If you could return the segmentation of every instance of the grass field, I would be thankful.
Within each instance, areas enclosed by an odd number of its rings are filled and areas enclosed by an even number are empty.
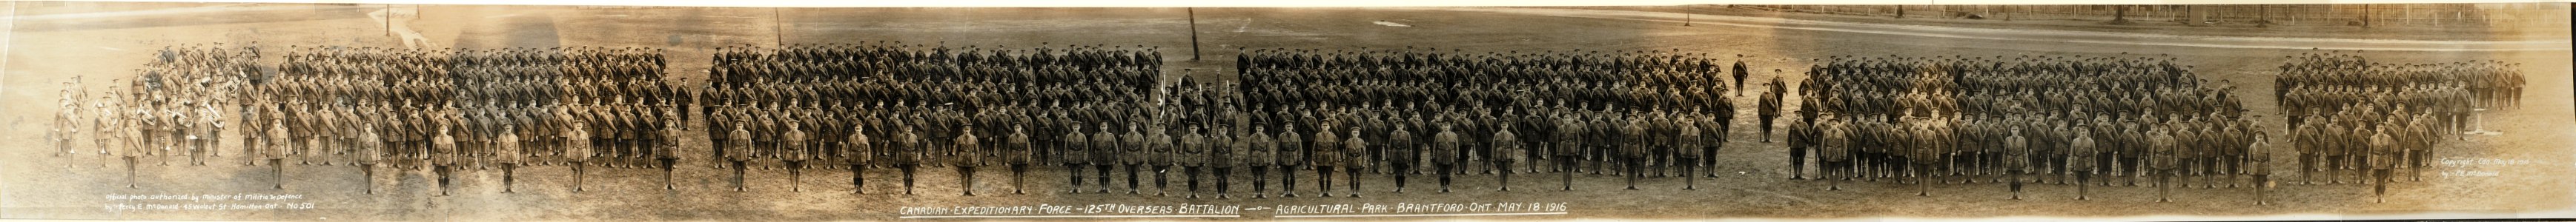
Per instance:
[[[90,3],[168,6],[100,17],[92,7],[16,7],[25,17],[12,17],[5,66],[0,66],[0,113],[12,113],[0,137],[0,218],[176,220],[891,220],[903,206],[1184,203],[1253,206],[1348,203],[1566,202],[1570,215],[1502,217],[1656,219],[1731,217],[1832,218],[1863,216],[1959,217],[2337,214],[2358,216],[2439,211],[2465,215],[2503,215],[2571,207],[2571,139],[2570,71],[2565,29],[2528,35],[2559,37],[2555,42],[2389,41],[2332,38],[2204,37],[2146,29],[2131,37],[2069,34],[2061,31],[1817,23],[1762,17],[1700,15],[1715,22],[1682,27],[1670,13],[1528,8],[1195,8],[1200,60],[1192,61],[1188,8],[973,9],[969,8],[793,9],[739,8],[593,8],[514,6],[419,6],[417,19],[390,23],[368,18],[376,5]],[[2491,112],[2486,127],[2506,135],[2471,137],[2434,152],[2438,159],[2508,159],[2535,162],[2529,165],[2480,165],[2442,169],[2495,172],[2495,176],[2426,176],[2426,181],[2395,184],[2387,203],[2371,203],[2367,186],[2281,184],[2271,205],[2255,206],[2249,189],[2177,189],[2178,203],[2152,203],[2152,188],[2094,187],[2095,200],[2074,202],[2072,186],[2038,185],[2022,200],[2006,200],[2003,185],[1935,185],[1933,197],[1913,197],[1912,187],[1880,183],[1844,184],[1847,191],[1825,192],[1821,182],[1786,180],[1784,147],[1753,141],[1759,129],[1742,127],[1728,134],[1740,139],[1718,154],[1729,177],[1703,180],[1699,191],[1679,191],[1679,178],[1654,179],[1649,191],[1620,191],[1616,177],[1583,176],[1576,191],[1539,191],[1555,184],[1553,174],[1515,176],[1515,192],[1490,192],[1491,176],[1464,176],[1460,193],[1393,193],[1388,178],[1372,174],[1367,198],[1195,199],[1060,193],[1064,174],[1051,169],[1029,176],[1032,194],[959,197],[953,170],[934,168],[924,171],[919,196],[902,196],[894,170],[870,170],[869,195],[848,194],[848,172],[807,172],[802,193],[788,192],[784,171],[753,171],[751,192],[730,192],[730,172],[691,162],[678,171],[678,191],[659,190],[659,171],[633,169],[595,170],[590,178],[591,192],[571,193],[565,167],[522,168],[516,194],[500,194],[498,171],[465,171],[454,196],[437,196],[426,171],[379,174],[376,195],[360,194],[360,171],[347,167],[289,167],[288,190],[268,190],[272,175],[265,166],[142,167],[143,188],[125,189],[121,169],[100,168],[98,158],[51,158],[44,140],[60,81],[85,75],[92,90],[103,90],[107,79],[126,78],[162,45],[256,41],[274,51],[290,45],[401,46],[388,25],[407,25],[442,47],[476,48],[582,46],[666,48],[673,76],[701,80],[714,46],[877,42],[1016,47],[1071,44],[1159,47],[1170,63],[1165,72],[1176,78],[1227,80],[1237,48],[1377,49],[1419,47],[1476,52],[1676,50],[1728,58],[1741,53],[1753,67],[1799,73],[1814,59],[1832,56],[2173,56],[2208,80],[2233,82],[2255,113],[2279,117],[2270,82],[2281,57],[2313,51],[2292,48],[2360,45],[2420,50],[2357,52],[2376,61],[2427,62],[2498,60],[2524,63],[2532,85],[2523,109]],[[109,211],[110,194],[297,194],[317,209],[228,211]],[[980,193],[1007,193],[1006,171],[983,170]],[[2270,131],[2281,131],[2280,120],[2268,120]],[[2274,164],[2274,172],[2290,172],[2289,164]],[[1254,211],[1247,218],[1268,218],[1269,213]],[[1301,192],[1314,193],[1310,178]]]

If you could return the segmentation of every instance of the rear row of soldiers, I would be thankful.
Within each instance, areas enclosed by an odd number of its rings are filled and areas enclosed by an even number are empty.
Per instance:
[[[2206,85],[2185,66],[2171,65],[2170,58],[1988,57],[1880,58],[1836,57],[1816,65],[1795,92],[1802,98],[1797,119],[1789,127],[1793,177],[1804,177],[1804,162],[1812,154],[1819,162],[1818,178],[1831,181],[1890,179],[1919,186],[1918,195],[1929,195],[1930,183],[2005,183],[2017,200],[2024,182],[2079,185],[2078,200],[2089,185],[2135,185],[2143,176],[2160,189],[2159,202],[2174,186],[2188,186],[2193,177],[2204,187],[2268,184],[2269,142],[2243,110],[2226,85]],[[2170,183],[2180,176],[2183,184]],[[2109,180],[2093,180],[2097,174]]]
[[[2522,79],[2518,65],[2492,61],[2421,64],[2397,64],[2373,63],[2361,56],[2330,52],[2300,55],[2282,66],[2280,78],[2284,108],[2290,111],[2291,139],[2297,147],[2301,183],[2311,183],[2315,173],[2324,172],[2326,183],[2352,182],[2373,184],[2374,192],[2384,195],[2396,169],[2408,169],[2410,181],[2420,181],[2423,170],[2432,166],[2429,157],[2443,141],[2464,139],[2459,132],[2471,130],[2476,109],[2508,107],[2518,103]]]

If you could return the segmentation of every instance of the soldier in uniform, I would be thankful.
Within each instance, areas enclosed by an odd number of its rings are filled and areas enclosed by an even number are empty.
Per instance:
[[[1453,130],[1450,124],[1442,123],[1440,132],[1434,134],[1431,148],[1433,152],[1428,152],[1436,165],[1441,194],[1449,192],[1449,188],[1453,174],[1459,170],[1458,164],[1461,160],[1460,147],[1463,140],[1459,134]]]
[[[1189,125],[1184,135],[1178,137],[1178,143],[1175,147],[1176,151],[1167,155],[1172,155],[1169,159],[1181,168],[1184,175],[1187,197],[1194,200],[1197,196],[1199,173],[1204,166],[1200,159],[1206,155],[1206,151],[1210,146],[1210,138],[1201,132],[1201,128],[1196,125]]]
[[[1237,139],[1244,145],[1238,146],[1243,149],[1236,153],[1242,158],[1239,163],[1248,165],[1253,181],[1255,199],[1265,199],[1267,194],[1266,186],[1268,182],[1269,171],[1274,163],[1281,162],[1276,159],[1280,150],[1279,142],[1267,133],[1263,125],[1255,124],[1251,132],[1245,138]],[[1292,174],[1294,171],[1282,171]]]
[[[2401,161],[2390,157],[2395,157],[2399,151],[2396,139],[2389,134],[2387,124],[2373,130],[2373,135],[2369,136],[2367,153],[2361,156],[2362,162],[2368,166],[2370,176],[2376,197],[2375,202],[2384,203],[2386,191],[2389,183],[2393,182],[2390,175],[2392,167]]]
[[[1093,163],[1089,157],[1094,152],[1091,147],[1090,136],[1082,132],[1083,128],[1082,123],[1077,121],[1067,123],[1067,133],[1059,140],[1061,147],[1054,157],[1066,167],[1069,179],[1068,188],[1068,193],[1081,193],[1082,187],[1083,170]],[[1108,181],[1101,181],[1104,185]]]
[[[1792,120],[1788,127],[1788,144],[1791,180],[1803,180],[1806,170],[1806,160],[1811,153],[1815,153],[1816,148],[1820,148],[1821,142],[1817,135],[1821,135],[1813,118],[1800,118]],[[1722,127],[1712,133],[1717,142],[1708,146],[1721,147],[1727,139],[1726,128]],[[1811,111],[1804,109],[1794,111],[1800,114],[1804,114]],[[1823,159],[1818,161],[1820,174],[1822,170]],[[1715,154],[1715,152],[1704,152],[1704,154]],[[1732,113],[1726,113],[1720,115],[1732,115]]]
[[[1619,136],[1624,139],[1616,143],[1613,147],[1618,152],[1616,156],[1610,157],[1620,162],[1625,169],[1624,177],[1626,178],[1627,186],[1624,190],[1639,190],[1636,186],[1636,182],[1644,174],[1647,151],[1653,147],[1655,139],[1650,134],[1646,121],[1642,118],[1630,118],[1624,125],[1620,126]]]
[[[2097,160],[2101,155],[2096,142],[2090,135],[2089,127],[2077,127],[2075,132],[2067,147],[2069,152],[2067,161],[2069,173],[2074,174],[2079,189],[2077,200],[2086,200],[2092,176],[2097,168],[2102,167]]]
[[[1775,120],[1780,117],[1781,111],[1783,104],[1784,89],[1779,84],[1778,76],[1774,76],[1773,82],[1764,84],[1770,88],[1769,92],[1759,94],[1758,107],[1759,123],[1762,130],[1762,143],[1772,143],[1772,139]]]
[[[1227,126],[1219,125],[1210,142],[1211,147],[1201,161],[1204,168],[1213,169],[1213,175],[1216,180],[1217,199],[1228,199],[1231,171],[1240,162],[1236,159],[1238,155],[1249,152],[1249,145],[1235,136],[1236,132],[1232,130]]]
[[[1370,144],[1360,137],[1360,127],[1351,127],[1349,134],[1354,135],[1341,142],[1341,147],[1338,151],[1344,155],[1337,157],[1349,164],[1345,166],[1349,182],[1350,197],[1357,198],[1361,196],[1361,180],[1359,174],[1369,168],[1372,162],[1364,160],[1367,155],[1360,152],[1367,151]],[[1326,138],[1330,135],[1318,137]]]
[[[1819,179],[1829,181],[1829,190],[1839,190],[1839,182],[1851,179],[1856,170],[1851,162],[1851,156],[1849,132],[1843,128],[1844,124],[1833,120],[1834,114],[1830,112],[1820,112],[1820,119],[1808,124],[1815,125],[1820,133],[1817,152],[1819,163]]]
[[[1510,191],[1510,178],[1517,170],[1512,165],[1524,158],[1523,154],[1527,152],[1516,134],[1511,131],[1512,124],[1497,124],[1495,134],[1490,138],[1492,142],[1488,145],[1493,146],[1493,153],[1500,154],[1488,156],[1486,160],[1491,162],[1499,172],[1498,191]]]
[[[779,156],[789,172],[791,192],[801,192],[801,172],[810,156],[807,141],[808,133],[802,130],[800,121],[789,121],[786,125],[788,129],[779,137],[783,153]]]
[[[734,182],[736,186],[735,189],[738,192],[747,191],[747,185],[745,179],[748,163],[754,154],[752,153],[755,148],[753,146],[752,133],[748,130],[749,126],[748,121],[737,120],[736,128],[728,134],[730,138],[738,138],[732,140],[734,143],[726,146],[730,149],[726,154],[731,162],[732,168],[735,174]]]
[[[516,168],[521,162],[524,156],[521,152],[521,147],[520,140],[515,129],[515,124],[504,124],[500,136],[499,134],[493,142],[495,155],[491,158],[502,167],[504,174],[504,193],[513,193],[511,184],[514,182],[514,173]]]
[[[2032,158],[2027,158],[2032,154],[2029,142],[2029,138],[2022,136],[2020,128],[2011,128],[2009,135],[2004,140],[2004,147],[2007,157],[2005,167],[2012,199],[2018,200],[2023,186],[2022,176],[2034,168]]]
[[[1032,142],[1024,127],[1018,124],[1012,124],[1013,132],[1005,137],[1002,146],[998,150],[1000,155],[1011,170],[1014,194],[1023,194],[1024,176],[1032,162],[1033,148]]]
[[[284,167],[283,160],[286,156],[283,152],[292,146],[292,142],[284,142],[283,140],[290,137],[288,129],[282,118],[279,119],[272,119],[271,127],[266,130],[267,138],[272,138],[269,142],[262,147],[257,147],[266,151],[259,157],[266,161],[272,166],[276,181],[275,188],[282,190],[284,182]],[[127,158],[129,168],[133,163],[131,158]],[[103,134],[100,136],[107,136]]]
[[[457,161],[459,155],[456,138],[450,135],[451,129],[448,125],[441,125],[437,134],[432,140],[433,152],[432,156],[435,174],[438,176],[437,180],[440,187],[440,195],[444,196],[448,195],[449,185],[449,179],[453,166]]]
[[[915,174],[921,163],[928,161],[932,155],[925,149],[921,136],[915,132],[911,125],[901,125],[901,132],[894,138],[893,147],[894,163],[904,176],[905,195],[914,195]]]
[[[2252,141],[2248,148],[2247,157],[2252,164],[2249,170],[2254,180],[2253,185],[2256,190],[2257,205],[2268,205],[2268,191],[2271,186],[2269,164],[2271,160],[2270,149],[2272,145],[2264,131],[2252,131]]]
[[[975,172],[976,167],[984,165],[984,157],[990,152],[989,148],[981,145],[980,140],[973,131],[972,124],[960,129],[957,137],[951,141],[950,155],[955,157],[955,165],[960,177],[960,188],[964,196],[974,196]]]
[[[1309,166],[1308,158],[1314,151],[1301,136],[1302,132],[1297,131],[1294,124],[1281,124],[1283,129],[1275,139],[1277,146],[1273,155],[1274,165],[1277,165],[1282,179],[1282,197],[1297,197],[1295,190],[1297,171],[1302,166]]]
[[[1144,131],[1140,129],[1142,122],[1128,125],[1127,134],[1120,136],[1121,146],[1126,148],[1119,156],[1127,168],[1128,176],[1127,180],[1130,190],[1127,194],[1138,194],[1141,189],[1141,173],[1145,172],[1143,168],[1147,167],[1146,159],[1153,154],[1147,151],[1149,146]]]
[[[865,132],[865,126],[853,124],[847,136],[841,144],[842,149],[841,153],[847,156],[843,161],[852,175],[851,183],[854,194],[865,194],[865,169],[877,166],[876,158],[881,150],[874,146],[874,142]]]
[[[690,137],[683,126],[684,123],[680,122],[675,118],[664,118],[663,124],[664,128],[661,133],[661,137],[668,141],[655,145],[662,150],[653,153],[660,164],[660,168],[664,173],[664,183],[666,190],[676,190],[672,182],[677,163],[680,157],[678,153],[682,146],[688,144],[694,144],[693,141],[687,141]]]
[[[1310,147],[1313,156],[1311,164],[1318,174],[1319,192],[1322,197],[1331,197],[1330,191],[1335,184],[1331,180],[1334,170],[1338,168],[1344,168],[1346,146],[1342,145],[1343,141],[1334,133],[1329,124],[1318,126],[1318,131],[1313,139],[1314,143]],[[1347,171],[1347,179],[1356,179],[1359,171]],[[1357,194],[1357,190],[1353,190],[1353,194]],[[1352,130],[1356,132],[1356,126]]]
[[[1586,131],[1586,124],[1570,116],[1559,118],[1557,133],[1558,141],[1553,141],[1560,146],[1556,148],[1556,157],[1559,161],[1559,170],[1565,173],[1563,177],[1563,191],[1571,191],[1574,174],[1578,173],[1579,160],[1582,156],[1585,142],[1580,139],[1591,134]]]
[[[362,134],[358,142],[359,156],[358,166],[362,169],[365,189],[365,194],[372,194],[373,183],[375,167],[379,162],[383,160],[384,148],[384,142],[383,137],[377,133],[374,124],[362,125]]]
[[[2149,130],[2148,134],[2149,154],[2148,161],[2152,163],[2151,174],[2155,174],[2155,182],[2154,186],[2158,187],[2158,202],[2170,202],[2169,195],[2172,186],[2171,181],[2180,171],[2175,168],[2179,165],[2176,154],[2178,147],[2176,139],[2162,128]]]
[[[584,190],[585,175],[588,163],[594,156],[592,145],[591,132],[587,130],[588,125],[586,121],[577,120],[572,122],[562,131],[565,142],[562,156],[563,160],[567,162],[574,174],[573,192],[580,192]],[[671,186],[666,182],[666,189]]]
[[[1144,146],[1147,150],[1139,153],[1144,153],[1147,158],[1142,162],[1152,167],[1157,189],[1157,196],[1168,196],[1168,175],[1175,164],[1175,157],[1179,155],[1174,143],[1178,140],[1168,134],[1167,128],[1160,123],[1146,129],[1152,135],[1144,137]]]
[[[1702,163],[1700,159],[1706,155],[1707,149],[1701,148],[1711,146],[1704,143],[1703,134],[1700,129],[1699,122],[1688,115],[1684,115],[1676,120],[1679,126],[1675,135],[1671,140],[1670,145],[1677,147],[1676,164],[1680,167],[1685,179],[1685,190],[1695,190],[1696,178],[1700,178],[1695,174]]]
[[[1414,170],[1419,159],[1419,146],[1416,142],[1416,136],[1406,129],[1406,125],[1397,124],[1394,131],[1389,132],[1384,145],[1378,151],[1383,153],[1378,155],[1384,158],[1389,166],[1395,169],[1393,173],[1394,193],[1402,193],[1407,184],[1408,175],[1413,174]]]

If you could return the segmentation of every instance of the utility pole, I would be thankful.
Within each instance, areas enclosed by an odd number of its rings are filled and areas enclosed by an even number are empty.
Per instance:
[[[1199,39],[1199,32],[1196,28],[1195,15],[1194,8],[1186,8],[1185,10],[1188,14],[1188,21],[1190,30],[1191,42],[1193,53],[1192,61],[1199,61],[1201,57]]]

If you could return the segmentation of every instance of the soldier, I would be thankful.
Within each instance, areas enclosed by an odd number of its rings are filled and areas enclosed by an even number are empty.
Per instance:
[[[565,140],[562,158],[567,162],[574,174],[573,192],[579,192],[584,191],[585,176],[588,163],[593,157],[592,136],[586,121],[575,120],[565,127],[561,135]],[[672,188],[666,181],[666,189]]]
[[[1616,156],[1608,157],[1620,162],[1626,171],[1622,175],[1626,178],[1627,186],[1624,190],[1640,190],[1635,186],[1636,182],[1644,173],[1644,162],[1649,148],[1653,140],[1649,134],[1646,121],[1641,118],[1631,118],[1619,127],[1618,135],[1623,139],[1611,147],[1617,151]]]
[[[905,195],[914,195],[913,189],[915,180],[915,173],[920,164],[927,161],[931,155],[923,146],[921,136],[914,131],[911,125],[902,125],[900,133],[894,138],[893,146],[895,164],[904,176]]]
[[[1160,124],[1156,124],[1146,129],[1151,133],[1151,137],[1143,137],[1146,151],[1136,153],[1144,153],[1147,157],[1143,162],[1152,167],[1157,187],[1157,196],[1168,196],[1168,175],[1175,164],[1174,157],[1179,155],[1175,144],[1177,140],[1166,131],[1166,127]]]
[[[1187,133],[1179,137],[1177,146],[1175,148],[1177,152],[1169,153],[1173,157],[1169,158],[1182,168],[1189,200],[1197,198],[1199,171],[1205,166],[1199,160],[1206,155],[1206,149],[1210,147],[1209,138],[1201,133],[1200,126],[1192,125],[1187,127]]]
[[[1821,135],[1814,122],[1814,118],[1792,119],[1788,127],[1789,136],[1788,141],[1791,180],[1804,180],[1806,160],[1821,144],[1816,135]],[[1724,126],[1713,132],[1717,142],[1708,146],[1715,147],[1722,147],[1727,138]],[[1820,174],[1823,169],[1823,160],[1818,160]],[[1804,114],[1811,111],[1803,109],[1794,112]],[[1715,151],[1707,151],[1703,154],[1715,154]],[[1720,115],[1732,115],[1732,113],[1726,113]]]
[[[2254,180],[2253,185],[2256,190],[2257,205],[2268,205],[2268,191],[2271,186],[2269,165],[2271,161],[2270,148],[2271,144],[2264,131],[2252,131],[2252,141],[2248,148],[2248,161],[2252,162],[2250,170]]]
[[[1267,133],[1263,125],[1255,124],[1251,133],[1237,141],[1242,144],[1236,153],[1241,160],[1237,162],[1249,166],[1253,183],[1255,199],[1265,199],[1267,192],[1266,186],[1268,182],[1269,170],[1277,161],[1279,150],[1279,142]]]
[[[2031,151],[2029,138],[2022,136],[2020,127],[2010,129],[2010,133],[2004,140],[2004,146],[2006,158],[2005,168],[2012,197],[2010,199],[2018,200],[2023,186],[2022,175],[2034,168],[2030,157]]]
[[[1460,147],[1463,140],[1457,132],[1453,131],[1452,126],[1446,123],[1441,123],[1441,130],[1433,136],[1432,152],[1428,152],[1436,165],[1439,178],[1440,193],[1448,193],[1453,173],[1459,170],[1458,164],[1461,160]]]
[[[1407,184],[1408,175],[1414,174],[1417,162],[1420,158],[1419,152],[1421,148],[1415,135],[1407,130],[1406,125],[1397,124],[1394,131],[1389,132],[1385,142],[1379,150],[1386,163],[1395,170],[1392,175],[1394,179],[1394,193],[1402,193]]]
[[[1700,129],[1698,121],[1684,114],[1681,118],[1676,119],[1678,127],[1676,135],[1670,143],[1680,151],[1675,157],[1685,179],[1685,190],[1696,190],[1695,186],[1696,180],[1699,176],[1694,175],[1701,163],[1700,159],[1713,149],[1703,148],[1713,146],[1704,144],[1703,134]]]
[[[1228,192],[1230,173],[1234,166],[1240,162],[1236,160],[1238,154],[1248,152],[1249,145],[1235,138],[1236,133],[1226,126],[1219,125],[1210,142],[1211,147],[1201,159],[1202,168],[1212,168],[1216,184],[1217,195],[1218,199],[1228,199]]]
[[[1370,167],[1372,161],[1365,161],[1366,155],[1359,152],[1368,150],[1369,144],[1360,137],[1360,127],[1351,127],[1349,134],[1354,135],[1341,142],[1342,147],[1338,151],[1343,154],[1339,158],[1351,164],[1346,165],[1351,194],[1348,196],[1354,198],[1359,198],[1362,191],[1359,174]],[[1329,135],[1318,137],[1328,139]]]
[[[2149,157],[2153,169],[2150,173],[2155,174],[2155,182],[2154,186],[2158,187],[2158,202],[2170,202],[2169,195],[2172,185],[2171,180],[2179,171],[2174,168],[2179,165],[2176,155],[2178,145],[2175,138],[2162,128],[2157,128],[2148,131]]]
[[[379,162],[383,160],[384,148],[384,142],[382,138],[376,131],[374,125],[362,125],[362,134],[358,143],[359,155],[360,160],[358,162],[364,176],[363,178],[366,194],[372,194],[373,183],[375,167]]]
[[[1764,84],[1770,88],[1770,91],[1759,95],[1758,106],[1759,123],[1762,130],[1763,143],[1772,143],[1772,132],[1775,127],[1774,122],[1780,115],[1783,104],[1782,98],[1784,94],[1782,87],[1779,83],[1778,76],[1774,75],[1773,82]]]
[[[841,144],[842,149],[841,153],[848,156],[843,161],[852,175],[851,183],[854,194],[865,194],[865,169],[878,166],[875,158],[881,150],[874,146],[874,142],[865,132],[865,125],[852,124],[849,135]]]
[[[2076,127],[2073,139],[2069,141],[2068,149],[2069,153],[2067,161],[2069,172],[2075,175],[2078,188],[2078,200],[2086,200],[2091,176],[2095,174],[2095,170],[2100,167],[2098,159],[2100,155],[2097,143],[2090,135],[2089,127]]]
[[[1736,92],[1736,96],[1742,96],[1742,92],[1749,89],[1743,87],[1744,81],[1747,80],[1746,74],[1749,72],[1744,61],[1745,59],[1741,53],[1737,55],[1738,60],[1732,65],[1732,73],[1735,84],[1734,89],[1738,89]]]
[[[502,133],[493,141],[495,156],[493,159],[502,167],[504,174],[504,193],[513,193],[511,184],[514,182],[514,173],[516,168],[521,162],[524,156],[521,152],[521,147],[520,140],[515,129],[515,124],[504,124]]]
[[[2401,161],[2390,157],[2395,157],[2399,151],[2397,141],[2388,133],[2387,124],[2373,130],[2373,135],[2369,136],[2367,155],[2359,156],[2369,168],[2370,178],[2373,185],[2377,203],[2384,203],[2388,183],[2394,182],[2391,178],[2391,169],[2396,163]]]
[[[1572,191],[1573,177],[1578,171],[1578,161],[1582,156],[1585,142],[1580,139],[1591,134],[1586,131],[1586,124],[1569,115],[1559,119],[1557,134],[1558,141],[1553,141],[1560,146],[1556,148],[1556,157],[1559,161],[1559,170],[1564,172],[1563,179],[1563,191]]]
[[[1141,189],[1140,181],[1142,169],[1149,166],[1144,162],[1154,153],[1148,152],[1149,144],[1143,130],[1138,129],[1142,123],[1128,125],[1128,132],[1120,138],[1121,143],[1120,147],[1125,147],[1125,151],[1118,155],[1127,167],[1128,175],[1127,179],[1130,190],[1127,194],[1138,194]]]
[[[779,139],[785,151],[781,156],[790,176],[789,184],[792,192],[801,192],[801,170],[807,166],[805,164],[810,155],[806,141],[808,134],[800,128],[800,121],[789,121],[786,125],[788,129]]]
[[[1331,197],[1330,191],[1335,184],[1331,180],[1333,170],[1346,167],[1344,163],[1345,150],[1346,146],[1342,145],[1343,141],[1334,133],[1329,124],[1319,126],[1310,149],[1313,156],[1311,164],[1318,174],[1319,192],[1322,197]],[[1348,171],[1346,178],[1356,179],[1358,171]],[[1352,193],[1357,194],[1356,189]],[[1356,127],[1352,130],[1356,132]]]
[[[267,138],[272,138],[269,143],[257,148],[264,149],[263,155],[259,157],[266,161],[272,166],[276,181],[275,188],[283,191],[284,178],[283,167],[284,169],[283,159],[287,156],[283,152],[291,147],[293,142],[283,142],[282,140],[291,136],[283,119],[272,119],[271,127],[266,130]],[[129,157],[127,159],[129,167],[133,164],[133,160]],[[108,136],[104,134],[100,136]]]
[[[1082,121],[1066,121],[1066,129],[1064,129],[1064,139],[1059,139],[1059,142],[1064,142],[1064,147],[1055,155],[1062,155],[1055,158],[1064,164],[1064,177],[1073,179],[1064,183],[1066,194],[1082,194],[1082,168],[1090,168],[1092,149],[1092,137],[1088,134],[1082,134]]]
[[[1273,157],[1274,163],[1279,169],[1282,188],[1281,197],[1297,197],[1294,186],[1297,173],[1301,166],[1310,166],[1308,157],[1315,151],[1302,138],[1296,128],[1296,124],[1282,124],[1282,131],[1278,137],[1274,138],[1277,144]]]
[[[998,150],[1012,172],[1014,194],[1026,194],[1021,190],[1024,183],[1024,175],[1032,161],[1033,150],[1031,138],[1025,131],[1024,127],[1018,124],[1012,124],[1013,132],[1005,137],[1003,145]]]
[[[976,168],[985,164],[984,157],[991,153],[990,148],[981,145],[980,140],[973,131],[972,125],[967,125],[958,132],[957,138],[953,139],[949,150],[951,155],[957,158],[954,163],[961,178],[960,187],[964,196],[974,196],[974,177]]]
[[[1821,133],[1819,147],[1816,151],[1819,157],[1819,179],[1829,181],[1829,190],[1839,190],[1838,182],[1851,179],[1858,170],[1853,168],[1858,165],[1852,163],[1852,156],[1853,152],[1850,148],[1850,132],[1845,127],[1843,122],[1834,121],[1834,112],[1821,112],[1818,122],[1823,123],[1818,129]]]
[[[662,150],[655,152],[656,158],[660,163],[660,168],[664,173],[664,183],[666,190],[676,190],[672,182],[679,157],[678,152],[684,144],[695,144],[688,140],[691,136],[683,127],[683,123],[674,118],[664,118],[664,128],[660,136],[670,141],[658,145]],[[586,131],[583,135],[590,135]]]
[[[447,125],[441,125],[437,134],[432,140],[433,151],[432,156],[435,174],[438,176],[437,180],[440,187],[440,195],[444,196],[448,195],[449,185],[449,175],[451,174],[453,165],[457,163],[458,155],[460,155],[457,145],[456,138],[450,135],[451,128]]]
[[[747,191],[747,185],[745,179],[748,163],[754,154],[752,153],[754,149],[751,132],[748,130],[749,126],[748,121],[737,120],[736,128],[728,134],[730,138],[735,138],[733,144],[727,145],[729,152],[726,152],[730,161],[735,174],[734,182],[736,186],[735,191],[740,192]]]
[[[1497,124],[1496,132],[1491,138],[1490,146],[1494,146],[1492,153],[1502,154],[1489,156],[1486,160],[1491,161],[1499,172],[1498,191],[1510,192],[1510,177],[1516,170],[1512,167],[1513,163],[1520,162],[1528,151],[1524,150],[1523,145],[1518,136],[1511,131],[1512,124]]]

